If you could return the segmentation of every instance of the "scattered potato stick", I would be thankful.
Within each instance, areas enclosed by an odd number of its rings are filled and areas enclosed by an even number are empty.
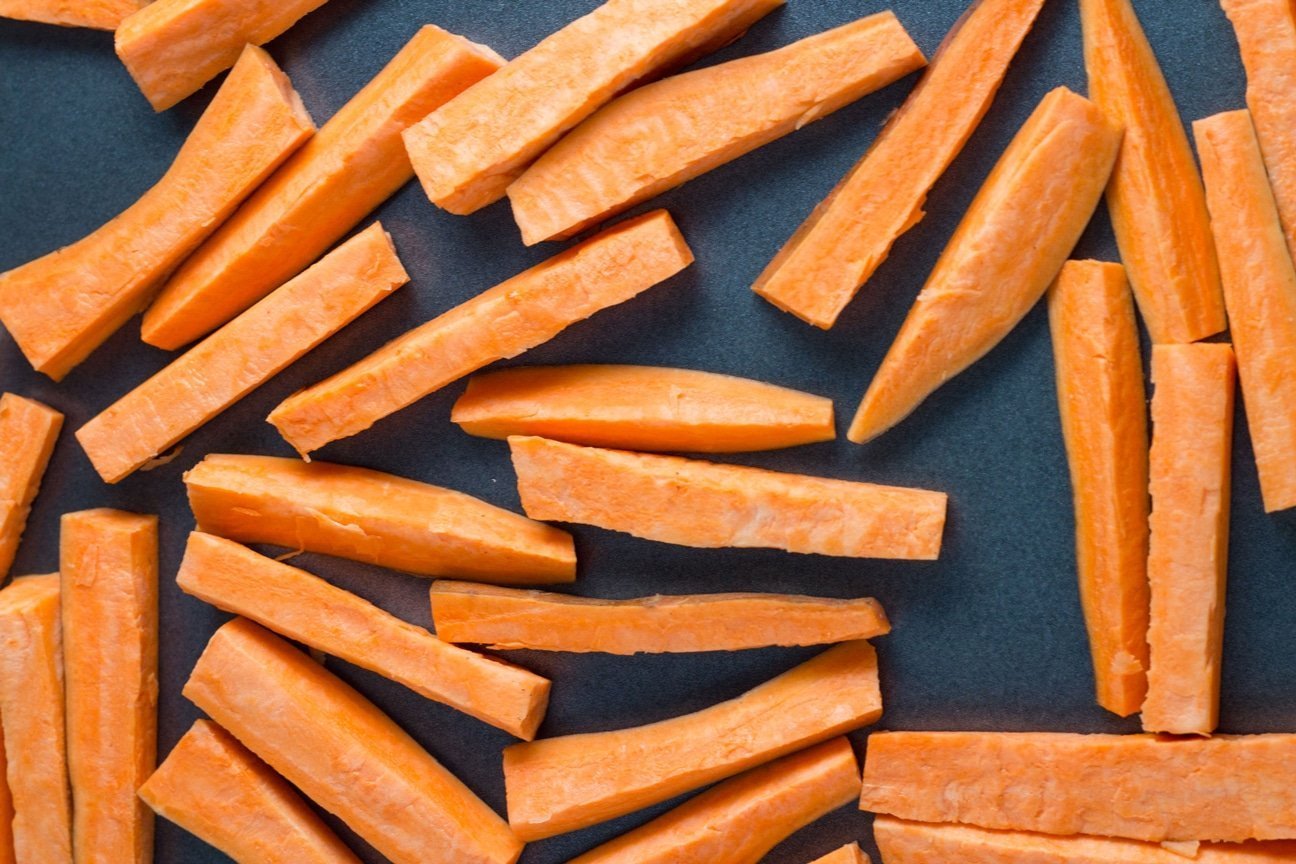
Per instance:
[[[34,368],[59,381],[146,303],[162,279],[230,214],[248,194],[315,131],[289,81],[262,49],[249,46],[189,135],[168,172],[130,208],[82,240],[0,275],[0,319]]]
[[[869,856],[863,852],[857,843],[851,843],[815,860],[810,864],[872,864]]]
[[[0,441],[6,442],[0,450],[0,583],[4,582],[15,556],[31,509],[63,423],[63,415],[43,404],[11,393],[0,394]]]
[[[1147,635],[1149,599],[1147,576],[1149,500],[1147,407],[1134,306],[1122,266],[1094,261],[1068,261],[1048,294],[1059,406],[1073,489],[1078,578],[1093,662],[1098,705],[1123,717],[1139,712],[1146,694],[1148,658]]]
[[[347,369],[290,397],[271,412],[268,419],[297,451],[306,455],[332,441],[355,435],[392,413],[494,361],[513,357],[549,340],[574,323],[631,298],[686,268],[693,256],[668,213],[657,211],[620,223],[477,296],[392,341]]]
[[[844,737],[838,737],[764,765],[724,782],[643,825],[572,860],[569,864],[677,864],[681,862],[707,862],[711,864],[758,864],[772,848],[795,831],[853,800],[859,789],[859,769],[850,742]]]
[[[630,600],[599,600],[552,593],[440,580],[431,587],[432,613],[437,637],[448,642],[482,644],[496,651],[517,649],[618,654],[730,651],[780,645],[817,645],[872,638],[890,632],[890,625],[879,603],[871,598],[848,600],[777,594],[711,594],[659,596]]]
[[[525,245],[568,237],[794,131],[924,66],[924,57],[893,13],[888,10],[812,36],[780,49],[681,74],[639,88],[605,105],[538,158],[507,190]]]
[[[511,583],[568,583],[575,578],[576,556],[570,534],[452,490],[362,468],[284,458],[213,453],[184,475],[198,530],[247,543],[270,543],[291,549],[324,553],[421,575]]]
[[[848,433],[849,440],[863,444],[899,423],[938,387],[977,361],[1002,340],[1040,298],[1059,271],[1090,218],[1108,178],[1121,140],[1120,132],[1094,104],[1062,87],[1049,92],[1014,138],[982,186],[934,268],[863,399]]]
[[[1246,111],[1234,111],[1197,121],[1194,127],[1202,162],[1230,322],[1230,335],[1236,351],[1248,421],[1265,510],[1271,513],[1296,506],[1296,277],[1251,120]]]
[[[735,452],[765,450],[831,440],[835,437],[833,405],[830,399],[739,377],[685,369],[621,365],[571,365],[565,366],[509,368],[470,377],[466,391],[455,404],[450,418],[470,434],[501,439],[514,435],[535,435],[578,444],[651,451]]]
[[[122,480],[264,383],[408,281],[408,277],[380,223],[373,224],[187,352],[80,428],[75,434],[101,477],[110,484]]]
[[[15,857],[13,837],[13,829],[14,809],[7,776],[8,772],[4,741],[3,731],[0,727],[0,864],[17,864]]]
[[[503,64],[494,51],[428,24],[411,39],[392,61],[344,106],[173,273],[143,317],[142,340],[165,349],[177,349],[215,329],[300,272],[414,175],[399,134],[403,129]]]
[[[946,509],[945,493],[791,474],[683,458],[577,446],[534,437],[509,438],[523,508],[531,518],[589,524],[647,539],[702,548],[729,547],[777,548],[792,552],[866,558],[936,559],[939,554]]]
[[[139,795],[155,812],[243,864],[360,864],[359,860],[333,833],[287,782],[217,725],[202,718],[195,723],[139,791]]]
[[[882,713],[875,652],[866,641],[841,644],[738,697],[697,712],[643,726],[603,732],[578,734],[512,745],[504,750],[504,771],[510,823],[518,837],[531,841],[582,828],[637,810],[876,721]]]
[[[508,184],[566,132],[618,94],[642,80],[682,66],[737,38],[753,23],[782,4],[783,0],[608,0],[589,14],[567,25],[404,132],[404,140],[414,167],[430,200],[455,214],[468,214],[503,197]]]
[[[1129,0],[1080,0],[1090,98],[1126,131],[1108,188],[1107,201],[1120,252],[1153,343],[1190,343],[1226,329],[1226,320],[1218,268],[1201,179],[1170,90]]]
[[[76,862],[153,863],[154,813],[135,794],[157,765],[158,639],[158,517],[98,508],[62,516],[60,540],[61,616],[65,673],[67,756],[73,805],[73,851]]]
[[[144,0],[0,0],[0,17],[72,27],[81,27],[111,31],[116,29],[122,20],[140,8]]]
[[[237,619],[221,627],[212,638],[184,688],[184,695],[310,798],[335,815],[395,864],[513,864],[523,847],[498,815],[369,701],[302,652],[250,621]]]
[[[927,193],[962,149],[990,106],[1012,59],[1045,0],[976,0],[946,37],[921,80],[875,140],[870,149],[796,231],[756,281],[752,289],[779,308],[823,329],[831,328],[844,308],[884,261],[896,239],[922,220]]]

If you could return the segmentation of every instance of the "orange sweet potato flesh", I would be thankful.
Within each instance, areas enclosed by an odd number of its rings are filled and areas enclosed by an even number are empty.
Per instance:
[[[466,215],[503,197],[507,186],[532,162],[565,133],[619,93],[640,81],[687,63],[737,38],[755,21],[782,5],[783,0],[608,0],[592,12],[570,23],[404,132],[404,139],[412,164],[430,200],[452,213]]]
[[[1093,662],[1098,705],[1123,717],[1139,712],[1146,694],[1147,638],[1149,598],[1147,576],[1149,498],[1147,409],[1134,306],[1123,268],[1117,264],[1092,261],[1068,261],[1048,297],[1059,406],[1072,483],[1076,530],[1076,557],[1080,590]]]
[[[34,500],[37,494],[64,419],[61,413],[36,401],[10,393],[0,394],[0,441],[6,442],[0,449],[0,584],[5,579],[12,564]]]
[[[151,377],[80,428],[75,435],[101,477],[110,484],[122,480],[264,383],[407,282],[409,278],[381,225],[376,222]]]
[[[5,741],[8,783],[14,811],[12,826],[15,861],[45,864],[72,864],[71,806],[67,769],[58,574],[18,578],[0,593],[0,723]]]
[[[549,340],[574,323],[631,298],[686,268],[693,256],[668,213],[657,211],[623,222],[498,285],[401,336],[345,370],[284,400],[267,418],[299,452],[306,455],[332,441],[355,435],[392,413],[494,361],[513,357]]]
[[[140,797],[156,812],[243,864],[359,864],[359,860],[336,836],[287,782],[215,723],[200,719],[192,726],[139,791]]]
[[[332,117],[317,133],[245,201],[241,207],[172,274],[142,318],[142,340],[164,349],[176,349],[213,330],[304,269],[414,175],[399,134],[406,127],[500,66],[503,61],[491,50],[429,24],[420,29],[388,65]]]
[[[520,367],[479,374],[469,379],[467,390],[455,404],[450,419],[472,435],[501,439],[514,435],[535,435],[578,444],[651,451],[738,452],[764,450],[832,440],[835,436],[833,405],[830,399],[743,378],[687,369],[621,365],[573,365],[542,367]]]
[[[370,702],[304,653],[247,619],[237,619],[221,627],[212,638],[184,688],[184,695],[319,805],[333,813],[394,864],[512,864],[523,848],[506,823],[471,791]]]
[[[847,304],[885,260],[895,240],[923,219],[926,195],[960,151],[986,113],[1021,42],[1030,29],[1045,0],[976,0],[946,37],[921,80],[875,140],[870,149],[796,231],[758,278],[752,289],[778,307],[822,329],[831,328]]]
[[[154,813],[137,798],[137,790],[152,773],[157,761],[158,635],[158,554],[157,517],[100,508],[63,515],[60,538],[61,607],[65,673],[67,750],[73,805],[74,859],[79,862],[120,862],[124,864],[151,864],[153,856]]]
[[[758,864],[772,848],[795,831],[853,800],[859,789],[859,769],[850,742],[842,736],[764,765],[724,782],[643,825],[572,860],[569,864]]]
[[[744,650],[758,647],[827,644],[871,638],[889,633],[891,627],[879,603],[871,598],[848,600],[791,595],[746,593],[655,596],[630,600],[599,600],[552,593],[440,580],[431,587],[432,614],[437,636],[447,642],[483,644],[494,650],[532,650],[621,654]]]
[[[576,560],[572,537],[567,533],[455,491],[363,468],[285,458],[213,453],[188,472],[184,478],[199,530],[247,543],[265,543],[348,558],[419,575],[511,583],[553,583],[574,581]]]
[[[888,11],[872,15],[766,53],[750,56],[657,81],[623,95],[592,115],[547,151],[507,188],[514,216],[527,246],[546,240],[563,239],[813,122],[925,65],[925,59],[894,14]]]
[[[997,829],[1122,837],[1149,841],[1204,840],[1233,842],[1296,838],[1296,792],[1286,768],[1296,749],[1296,735],[1278,734],[1172,740],[1150,735],[1086,735],[1058,733],[880,732],[869,737],[860,808],[923,822],[959,822]]]
[[[510,823],[518,837],[530,841],[572,831],[624,815],[876,721],[882,713],[875,652],[867,642],[857,641],[837,646],[738,697],[697,712],[638,727],[557,737],[512,745],[504,750],[504,771]]]
[[[945,493],[792,474],[676,457],[578,446],[535,437],[509,438],[523,509],[534,519],[584,523],[652,540],[702,548],[753,547],[847,557],[934,560],[939,554],[946,510]]]
[[[857,843],[851,843],[814,860],[811,864],[872,864],[869,856],[863,852]]]
[[[34,368],[58,381],[146,304],[165,276],[227,217],[249,193],[314,132],[313,124],[288,80],[264,51],[250,45],[200,118],[163,178],[122,214],[82,240],[0,275],[0,319]]]
[[[1151,611],[1148,637],[1151,659],[1142,718],[1144,730],[1182,734],[1209,734],[1217,725],[1225,602],[1230,502],[1230,470],[1236,367],[1231,345],[1219,343],[1153,346],[1152,379],[1155,387],[1152,402],[1153,433],[1150,460],[1151,517],[1148,574],[1151,591]]]
[[[223,610],[243,616],[293,640],[399,682],[427,698],[448,705],[524,739],[531,740],[544,715],[550,687],[548,680],[517,666],[455,647],[314,575],[266,557],[229,540],[194,531],[190,536],[176,582],[182,590]]]
[[[117,28],[122,20],[140,8],[145,0],[0,0],[0,17],[72,27],[81,27],[111,31]]]
[[[1273,194],[1250,117],[1246,111],[1234,111],[1197,121],[1194,128],[1203,168],[1230,324],[1265,510],[1274,512],[1296,507],[1296,273],[1285,242]]]
[[[872,382],[848,432],[849,440],[863,444],[900,422],[937,388],[978,360],[1002,340],[1041,297],[1056,276],[1090,218],[1108,178],[1122,134],[1094,104],[1064,88],[1056,88],[1044,98],[1010,144],[982,186],[939,259]]]
[[[2,727],[0,729],[0,864],[16,864],[13,840],[13,824],[14,810],[7,777],[7,760],[5,752]]]
[[[1116,122],[1126,127],[1123,142],[1106,195],[1115,235],[1140,309],[1153,343],[1182,343],[1196,341],[1226,328],[1226,316],[1202,183],[1171,93],[1129,0],[1080,0],[1090,97]]]

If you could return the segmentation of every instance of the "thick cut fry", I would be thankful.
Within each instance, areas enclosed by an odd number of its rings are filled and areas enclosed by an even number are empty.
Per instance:
[[[814,645],[873,638],[890,632],[890,625],[879,603],[871,598],[849,600],[773,594],[714,594],[655,596],[632,600],[598,600],[559,594],[439,580],[431,588],[432,613],[437,637],[449,642],[483,644],[497,651],[518,649],[619,654],[730,651],[780,645]]]
[[[1225,329],[1226,319],[1217,263],[1201,180],[1171,93],[1129,0],[1080,0],[1090,97],[1110,117],[1126,130],[1107,191],[1108,207],[1123,261],[1153,343],[1191,343]]]
[[[408,276],[381,224],[375,223],[232,321],[113,404],[78,430],[76,436],[102,478],[111,484],[120,481],[251,392],[408,281]]]
[[[34,368],[58,381],[146,304],[162,279],[228,216],[249,193],[314,132],[314,126],[288,80],[263,50],[249,46],[189,135],[166,175],[132,206],[86,238],[0,276],[0,319]]]
[[[869,856],[863,852],[857,843],[851,843],[815,860],[810,864],[872,864]]]
[[[568,237],[815,121],[925,65],[924,57],[893,13],[888,10],[804,39],[783,48],[678,75],[641,87],[603,107],[543,154],[507,189],[513,212],[525,245]]]
[[[186,830],[243,864],[360,864],[359,860],[335,835],[287,782],[216,724],[199,719],[138,792],[141,798],[158,814]]]
[[[524,739],[531,740],[544,715],[550,687],[549,680],[521,668],[456,647],[358,597],[304,571],[263,556],[236,543],[196,531],[191,534],[176,582],[182,590],[226,611],[249,618],[286,637],[401,683],[427,698],[448,705]]]
[[[566,132],[619,93],[638,82],[687,63],[737,38],[753,23],[782,4],[783,0],[608,0],[603,5],[556,32],[403,133],[413,166],[430,200],[452,213],[468,214],[504,196],[506,187],[534,160]]]
[[[1273,512],[1296,507],[1296,271],[1284,240],[1278,213],[1248,112],[1238,110],[1195,122],[1194,127],[1203,168],[1230,323],[1230,335],[1235,346],[1248,421],[1266,511]]]
[[[1150,461],[1151,516],[1148,575],[1151,591],[1148,692],[1141,712],[1145,731],[1206,735],[1217,726],[1227,564],[1235,363],[1231,345],[1209,344],[1153,346],[1152,377],[1155,387],[1152,403],[1153,434]]]
[[[1049,294],[1049,313],[1055,361],[1058,400],[1073,489],[1077,569],[1094,670],[1098,705],[1123,717],[1140,710],[1147,688],[1149,594],[1147,579],[1149,497],[1147,411],[1137,327],[1129,288],[1121,265],[1091,261],[1069,261]]]
[[[1289,766],[1296,751],[1296,735],[1219,736],[1207,739],[1168,740],[1151,735],[1087,735],[1053,733],[890,732],[870,735],[865,766],[861,809],[924,822],[961,822],[988,828],[1060,834],[1088,834],[1154,841],[1177,840],[1241,841],[1296,838],[1296,785],[1291,784]]]
[[[65,669],[67,750],[73,806],[73,853],[78,864],[153,864],[154,813],[137,798],[137,790],[152,773],[157,761],[158,553],[157,518],[101,508],[62,516],[60,543],[61,611]]]
[[[142,340],[162,348],[175,349],[210,332],[297,274],[414,175],[399,132],[503,63],[493,51],[428,24],[371,80],[178,268],[143,317]]]
[[[8,782],[14,813],[12,826],[15,860],[24,864],[72,864],[71,805],[67,771],[58,574],[18,578],[0,593],[0,717],[6,749]]]
[[[1121,140],[1120,128],[1112,125],[1094,104],[1062,87],[1047,95],[1014,138],[982,186],[934,268],[863,399],[848,433],[849,440],[863,444],[905,419],[933,391],[982,357],[1003,339],[1041,297],[1058,272],[1088,222],[1106,183]]]
[[[295,550],[319,552],[422,575],[510,583],[552,583],[573,581],[576,561],[573,540],[567,533],[455,491],[362,468],[273,457],[213,453],[184,475],[198,530],[249,543],[269,543]]]
[[[582,828],[637,810],[876,721],[882,713],[875,650],[865,641],[841,644],[738,697],[697,712],[643,726],[603,732],[578,734],[512,745],[504,750],[504,770],[510,823],[519,838],[530,841]]]
[[[859,770],[850,742],[842,736],[782,758],[727,781],[651,821],[572,860],[569,864],[758,864],[773,847],[795,831],[853,800],[859,789]]]
[[[221,627],[212,638],[184,688],[183,694],[268,764],[324,808],[335,814],[394,864],[512,864],[523,847],[498,815],[369,701],[303,653],[247,619],[237,619]]]
[[[379,420],[491,362],[515,356],[550,339],[574,323],[631,298],[686,268],[693,256],[668,213],[657,211],[622,223],[506,281],[394,340],[349,368],[286,399],[267,418],[298,451],[305,455],[332,441],[362,432]]]
[[[140,8],[146,0],[0,0],[0,17],[72,27],[81,27],[111,31],[116,29],[122,20]]]
[[[926,73],[865,154],[796,231],[756,281],[752,289],[778,307],[818,327],[829,329],[862,285],[885,260],[895,240],[923,219],[926,195],[965,144],[990,106],[1013,56],[1035,20],[1044,0],[976,0],[946,37]]]
[[[38,402],[10,393],[0,394],[0,441],[5,443],[0,449],[0,583],[4,582],[15,556],[34,500],[38,492],[64,420],[61,413]]]
[[[14,810],[7,777],[7,759],[5,751],[3,731],[0,727],[0,864],[16,864],[13,839],[13,826]]]
[[[832,440],[835,436],[832,400],[757,381],[695,370],[643,366],[573,365],[567,366],[513,368],[472,376],[464,395],[456,402],[450,419],[472,435],[502,439],[514,435],[535,435],[574,443],[639,450],[734,452],[764,450]]]
[[[577,446],[534,437],[509,438],[523,508],[531,518],[589,524],[647,539],[701,548],[753,547],[848,557],[935,560],[939,554],[946,510],[945,493],[792,474],[681,458]]]

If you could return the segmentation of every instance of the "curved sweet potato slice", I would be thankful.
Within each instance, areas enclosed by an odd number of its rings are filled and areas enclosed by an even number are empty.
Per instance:
[[[34,500],[38,492],[64,420],[61,413],[38,402],[10,393],[5,393],[0,396],[0,440],[5,443],[0,449],[0,583],[4,582],[15,556]]]
[[[81,27],[111,31],[116,29],[122,20],[140,8],[148,0],[0,0],[0,17],[72,27]]]

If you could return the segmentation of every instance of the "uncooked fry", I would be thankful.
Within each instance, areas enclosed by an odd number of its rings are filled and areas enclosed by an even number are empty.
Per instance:
[[[5,443],[0,449],[0,584],[4,581],[15,557],[32,505],[40,486],[64,419],[61,413],[38,402],[10,393],[5,393],[0,396],[0,441]]]
[[[869,856],[863,852],[857,843],[851,843],[815,860],[810,864],[871,864]]]
[[[0,17],[72,27],[83,27],[110,31],[115,29],[123,19],[140,8],[146,0],[0,0]]]
[[[7,776],[7,758],[5,753],[2,723],[0,723],[0,864],[16,864],[13,839],[13,825],[14,809]]]

